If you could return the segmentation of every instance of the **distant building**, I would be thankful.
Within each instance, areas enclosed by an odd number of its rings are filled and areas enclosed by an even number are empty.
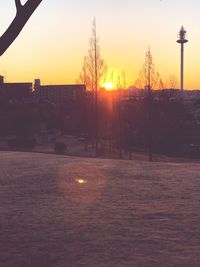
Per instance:
[[[4,83],[4,77],[0,75],[0,85]]]
[[[38,93],[41,85],[41,83],[40,79],[35,79],[34,84],[34,90],[37,94]]]
[[[39,91],[39,97],[44,100],[46,100],[52,103],[59,104],[64,104],[70,101],[70,102],[74,100],[75,101],[79,99],[81,97],[85,95],[86,90],[86,86],[82,84],[76,84],[72,85],[46,85],[40,86]]]
[[[8,100],[13,99],[18,100],[29,97],[31,95],[32,89],[32,83],[4,83],[4,77],[2,76],[0,76],[0,96]]]

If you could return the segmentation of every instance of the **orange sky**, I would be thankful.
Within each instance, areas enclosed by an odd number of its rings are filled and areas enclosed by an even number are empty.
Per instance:
[[[98,35],[100,39],[101,53],[107,64],[110,71],[115,69],[117,73],[126,72],[126,82],[127,86],[133,84],[144,61],[146,49],[150,46],[156,67],[165,82],[170,75],[175,75],[179,81],[180,48],[176,41],[177,37],[177,33],[182,25],[186,28],[189,42],[185,47],[185,87],[191,89],[200,88],[200,78],[199,74],[200,56],[199,50],[200,44],[200,33],[199,35],[200,21],[199,13],[200,7],[200,2],[196,0],[161,0],[163,1],[155,0],[103,0],[99,1],[95,0],[75,0],[70,3],[65,0],[54,1],[44,0],[41,4],[18,38],[1,58],[0,67],[0,73],[5,76],[7,82],[17,81],[32,81],[36,78],[40,78],[43,84],[52,84],[75,83],[79,75],[82,65],[83,58],[87,53],[93,17],[96,15]],[[15,11],[14,0],[2,0],[0,15],[0,32],[2,33],[9,23],[14,15]]]

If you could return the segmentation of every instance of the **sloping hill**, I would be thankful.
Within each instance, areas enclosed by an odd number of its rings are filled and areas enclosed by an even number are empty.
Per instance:
[[[188,266],[199,266],[200,258],[200,164],[184,163],[154,163],[135,161],[88,159],[30,153],[0,152],[0,245],[0,267],[30,267],[103,266]]]

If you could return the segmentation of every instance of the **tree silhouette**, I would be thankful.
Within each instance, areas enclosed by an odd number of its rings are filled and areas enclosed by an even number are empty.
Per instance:
[[[16,15],[11,24],[0,38],[0,56],[4,53],[17,37],[31,16],[42,1],[43,0],[29,0],[23,5],[22,6],[21,0],[15,0],[16,10]]]
[[[86,85],[87,89],[91,91],[95,91],[97,86],[98,90],[102,78],[105,73],[107,68],[106,64],[104,60],[101,56],[100,49],[99,40],[97,36],[96,23],[96,19],[94,18],[92,26],[92,35],[90,39],[89,48],[87,56],[84,57],[82,71],[80,75],[80,81],[84,83]]]
[[[106,64],[104,60],[101,56],[100,49],[99,40],[97,36],[96,21],[95,17],[92,26],[92,35],[90,39],[88,54],[88,55],[84,57],[83,68],[80,77],[81,82],[83,82],[88,90],[92,91],[94,99],[94,103],[95,125],[95,151],[97,157],[98,155],[99,132],[99,121],[98,94],[100,87],[100,83],[103,75],[105,74],[106,70]]]
[[[168,79],[168,88],[171,89],[177,89],[178,87],[178,82],[176,76],[173,74],[171,74]]]
[[[151,53],[150,48],[147,49],[145,61],[140,71],[137,79],[135,83],[136,87],[141,88],[148,87],[149,83],[149,78],[150,80],[152,90],[153,89],[164,89],[164,84],[162,79],[160,73],[156,70],[153,58]]]

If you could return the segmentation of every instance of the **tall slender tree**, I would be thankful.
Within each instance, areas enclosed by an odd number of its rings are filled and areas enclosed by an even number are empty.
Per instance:
[[[148,153],[149,161],[153,161],[152,146],[152,99],[153,101],[152,94],[152,89],[158,89],[160,86],[163,87],[163,83],[159,73],[155,70],[155,66],[153,60],[153,59],[150,48],[149,47],[146,53],[145,60],[145,61],[141,70],[138,78],[136,82],[136,86],[140,88],[146,88],[147,90],[147,118],[147,137]],[[162,89],[164,88],[159,88]]]
[[[153,157],[152,156],[152,91],[151,93],[152,87],[152,83],[154,75],[154,68],[153,59],[151,54],[150,47],[146,53],[145,66],[146,73],[145,71],[147,84],[148,92],[148,151],[149,161],[152,161]]]
[[[99,88],[102,81],[103,77],[106,72],[107,69],[105,61],[101,56],[100,46],[99,42],[99,38],[97,36],[96,21],[95,17],[92,24],[92,35],[90,39],[89,44],[88,54],[84,57],[82,70],[80,74],[79,80],[84,83],[89,91],[95,91],[95,83],[97,83],[97,87]]]
[[[80,77],[81,82],[85,83],[86,87],[89,91],[92,91],[94,98],[93,97],[94,102],[95,116],[95,150],[96,156],[98,156],[99,134],[99,118],[98,97],[98,93],[100,86],[101,80],[106,71],[106,64],[104,60],[101,56],[99,41],[97,34],[96,23],[96,19],[94,18],[92,25],[92,35],[90,39],[89,46],[88,54],[84,58],[83,66],[82,71]]]
[[[164,84],[160,74],[156,69],[151,52],[150,48],[149,47],[146,53],[145,61],[140,71],[135,83],[136,87],[141,88],[148,86],[149,82],[149,74],[151,77],[151,85],[152,89],[164,89]],[[149,63],[150,65],[150,70],[149,67]]]
[[[97,48],[98,48],[97,44],[97,40],[96,23],[96,19],[94,19],[93,24],[93,30],[92,28],[93,37],[91,40],[91,46],[92,48],[90,52],[92,57],[92,53],[93,54],[94,62],[94,74],[95,98],[95,136],[95,141],[96,139],[95,146],[96,156],[98,156],[98,151],[99,133],[99,117],[98,110],[99,112],[98,105],[98,92],[99,80],[98,69],[98,65],[97,58],[98,60],[98,55],[97,53],[99,52]]]
[[[146,53],[145,60],[145,61],[141,70],[140,71],[139,76],[135,83],[138,88],[146,88],[148,93],[147,99],[148,107],[147,109],[148,113],[147,117],[148,119],[147,123],[148,127],[147,133],[148,153],[149,161],[153,161],[152,144],[152,103],[153,99],[152,94],[152,89],[164,89],[164,84],[161,77],[159,73],[156,69],[154,64],[153,59],[150,48],[149,47]]]

